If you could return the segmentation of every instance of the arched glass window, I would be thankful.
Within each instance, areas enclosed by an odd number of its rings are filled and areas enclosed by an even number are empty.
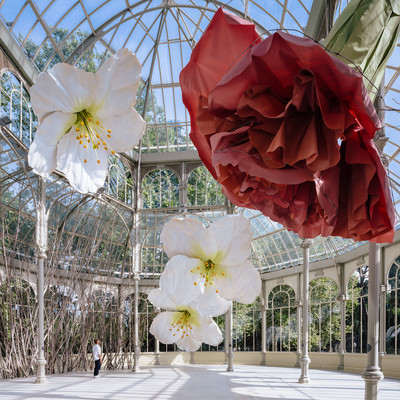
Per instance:
[[[386,335],[385,339],[386,345],[386,353],[400,355],[400,257],[398,257],[390,268],[388,278],[388,290],[386,300]]]
[[[368,306],[368,266],[363,266],[356,269],[352,274],[347,285],[346,318],[346,351],[350,353],[367,353],[367,328],[368,316],[367,312]]]
[[[17,376],[27,376],[31,374],[31,366],[36,355],[34,351],[36,344],[36,324],[31,322],[36,321],[37,311],[37,305],[35,301],[35,294],[28,282],[10,277],[3,277],[0,274],[0,302],[1,306],[0,319],[0,352],[2,360],[2,368],[0,368],[0,379],[4,379],[13,378]],[[12,361],[18,358],[18,363]]]
[[[297,348],[297,332],[296,309],[294,305],[295,297],[295,291],[288,285],[279,285],[272,289],[268,297],[267,321],[266,340],[267,350],[272,351],[295,351]]]
[[[196,169],[189,174],[187,189],[188,205],[191,206],[218,205],[223,205],[225,202],[225,197],[222,192],[221,187],[204,166],[203,166]]]
[[[9,117],[12,122],[9,126],[10,129],[28,148],[34,137],[36,131],[37,121],[36,117],[32,111],[30,104],[30,96],[26,87],[19,77],[9,70],[2,70],[0,73],[0,90],[1,116],[5,115]]]
[[[121,201],[127,204],[132,205],[133,193],[133,181],[132,176],[129,170],[125,165],[119,158],[115,157],[109,157],[109,170],[106,181],[107,186],[108,194]]]
[[[139,304],[138,308],[139,314],[139,340],[141,348],[141,352],[155,352],[155,340],[154,336],[150,334],[150,327],[153,320],[156,317],[157,313],[153,305],[148,301],[147,294],[139,293]],[[126,298],[124,306],[124,351],[128,354],[134,353],[134,322],[135,324],[134,315],[134,293]]]
[[[173,171],[166,169],[156,169],[146,174],[142,182],[142,188],[143,208],[177,207],[179,204],[179,181],[177,176]]]
[[[236,351],[261,351],[261,313],[260,300],[258,297],[255,302],[250,305],[233,302],[233,346]]]
[[[336,283],[330,278],[322,277],[311,281],[309,286],[310,290],[310,314],[309,337],[310,350],[318,352],[332,352],[337,350],[340,340],[340,307],[337,300],[338,294],[338,288]]]

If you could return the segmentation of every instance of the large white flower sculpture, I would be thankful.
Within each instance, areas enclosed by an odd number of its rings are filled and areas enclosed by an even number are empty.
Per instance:
[[[225,313],[231,304],[222,299],[213,291],[207,292],[199,285],[194,285],[189,276],[182,267],[183,262],[188,263],[185,256],[176,256],[169,261],[165,270],[160,279],[160,288],[151,291],[148,298],[154,306],[168,310],[159,314],[151,324],[150,331],[157,339],[166,344],[176,343],[181,350],[188,351],[196,351],[200,346],[202,342],[216,346],[222,341],[222,334],[217,324],[213,321],[212,317]],[[197,260],[191,260],[191,266],[195,267]]]
[[[250,255],[252,234],[249,220],[241,215],[228,215],[218,220],[206,229],[202,223],[189,218],[174,218],[165,225],[160,237],[165,252],[170,258],[181,254],[181,268],[187,275],[185,279],[191,282],[191,286],[202,286],[214,289],[222,298],[248,304],[254,302],[261,290],[261,282],[260,275],[248,259]]]
[[[108,155],[132,149],[142,137],[146,124],[134,108],[140,78],[141,66],[135,55],[127,49],[121,49],[112,57],[106,60],[95,74],[81,70],[64,63],[57,64],[49,70],[40,74],[30,91],[32,107],[40,123],[28,155],[28,163],[36,174],[46,177],[57,168],[64,173],[72,186],[81,193],[94,192],[104,184],[107,173]]]

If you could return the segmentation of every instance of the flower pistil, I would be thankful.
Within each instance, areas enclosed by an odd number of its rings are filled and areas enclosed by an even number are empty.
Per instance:
[[[76,113],[77,118],[74,124],[76,127],[75,129],[77,133],[76,139],[86,150],[91,142],[91,146],[95,151],[100,147],[98,146],[103,146],[106,151],[111,147],[108,143],[108,138],[111,138],[112,129],[107,129],[100,124],[100,121],[94,119],[91,113],[85,109]],[[110,150],[111,154],[115,154],[115,150]],[[99,156],[96,161],[100,164]],[[84,163],[88,162],[85,158]]]

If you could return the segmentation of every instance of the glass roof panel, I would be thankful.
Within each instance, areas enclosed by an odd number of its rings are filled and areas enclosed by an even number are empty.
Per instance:
[[[124,46],[135,52],[143,66],[142,75],[143,84],[137,106],[139,112],[143,112],[143,104],[146,94],[149,100],[146,112],[147,130],[142,143],[142,153],[161,153],[194,149],[189,137],[190,125],[188,114],[181,100],[181,91],[179,85],[179,73],[189,60],[192,49],[198,41],[213,15],[220,5],[225,4],[226,9],[248,18],[254,22],[261,33],[284,29],[300,36],[308,21],[313,0],[234,0],[228,1],[202,0],[6,0],[0,3],[0,18],[37,69],[42,71],[58,62],[65,61],[84,69],[94,72],[107,57]],[[254,259],[266,270],[289,267],[300,263],[302,254],[299,249],[300,239],[256,211],[238,209],[250,218],[255,239],[253,253]],[[385,105],[387,109],[385,118],[388,141],[384,150],[389,162],[389,175],[393,185],[393,196],[398,214],[400,210],[400,112],[400,43],[389,61],[385,78]],[[131,206],[133,199],[126,196],[131,177],[119,159],[112,167],[114,171],[106,185],[107,194]],[[360,244],[339,238],[317,239],[313,243],[310,254],[313,261],[338,255]],[[48,191],[60,199],[58,209],[60,214],[54,213],[54,222],[58,223],[68,210],[82,200],[82,196],[71,193],[67,185],[60,176],[49,183]],[[19,124],[16,117],[11,129],[27,146],[35,130],[35,117],[31,115],[29,125]],[[15,155],[4,148],[0,156],[1,174],[12,173],[19,177],[20,168],[14,159]],[[146,210],[141,223],[146,227],[162,226],[168,216],[167,211]],[[14,98],[25,89],[20,84],[6,80],[13,78],[2,75],[2,97],[7,96],[8,87],[15,89]],[[21,110],[4,110],[12,116],[31,113],[29,105],[15,102]],[[215,218],[224,212],[220,210],[200,210],[197,218]],[[347,4],[348,0],[337,0],[336,18]],[[153,266],[161,260],[159,250],[151,254]],[[152,241],[152,251],[159,246],[157,234],[146,242]],[[158,222],[151,222],[152,217]],[[196,201],[193,205],[200,206]]]

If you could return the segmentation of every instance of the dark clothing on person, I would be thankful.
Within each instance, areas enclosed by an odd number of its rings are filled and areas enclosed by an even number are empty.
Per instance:
[[[99,373],[101,367],[101,363],[100,359],[96,360],[95,361],[94,376],[97,376]]]

